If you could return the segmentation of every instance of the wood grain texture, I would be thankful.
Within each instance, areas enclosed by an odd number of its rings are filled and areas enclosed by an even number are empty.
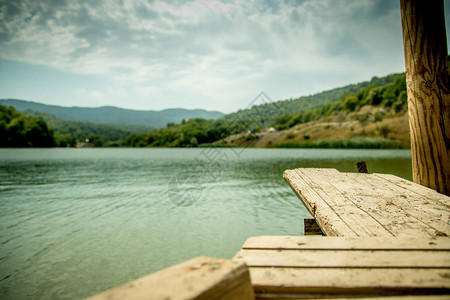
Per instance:
[[[415,182],[434,189],[443,194],[449,195],[450,190],[450,83],[443,1],[415,0],[400,0],[401,10],[406,73],[410,125],[413,172],[413,178]]]
[[[413,294],[420,293],[420,290],[425,290],[431,294],[435,291],[445,290],[450,291],[450,282],[448,277],[450,274],[450,269],[373,269],[369,268],[365,269],[344,268],[340,269],[320,268],[277,268],[267,267],[265,268],[250,268],[250,276],[256,292],[284,292],[322,293],[326,292],[335,294],[344,293],[351,291],[356,294],[403,294]]]
[[[333,298],[414,295],[441,295],[450,296],[450,239],[442,237],[434,238],[396,238],[364,237],[360,238],[328,237],[260,236],[248,238],[241,251],[237,253],[233,260],[244,262],[249,266],[251,279],[255,290],[256,299],[288,299]]]
[[[411,250],[406,251],[402,250],[393,251],[377,250],[329,250],[325,249],[315,250],[286,250],[282,251],[278,250],[245,250],[243,249],[235,255],[234,260],[244,262],[250,267],[265,267],[269,266],[273,267],[290,268],[450,268],[450,251],[433,251]]]
[[[199,257],[149,275],[131,282],[121,287],[116,288],[94,296],[88,299],[93,300],[136,299],[156,299],[187,300],[194,299],[203,300],[214,299],[227,300],[254,299],[253,289],[250,281],[248,269],[245,264],[229,260],[203,257]]]
[[[414,238],[397,238],[375,237],[345,238],[347,237],[317,237],[295,236],[259,236],[248,238],[241,249],[249,250],[253,249],[266,250],[318,250],[322,249],[327,250],[342,250],[346,249],[353,250],[382,250],[386,251],[393,250],[405,250],[403,251],[413,250],[450,251],[450,238],[442,237],[428,239]]]
[[[402,188],[414,193],[421,195],[425,197],[430,201],[437,201],[438,203],[442,203],[442,194],[438,193],[436,190],[426,187],[422,185],[415,184],[405,179],[396,176],[391,174],[384,174],[374,173],[373,175],[384,179]]]
[[[364,237],[382,236],[387,237],[427,237],[450,236],[450,197],[434,192],[427,188],[392,175],[352,173],[340,173],[333,169],[316,169],[312,168],[288,170],[284,171],[284,178],[315,218],[324,233],[329,236]]]
[[[450,273],[448,269],[328,269],[277,268],[276,268],[250,268],[250,275],[254,286],[256,299],[267,299],[264,295],[270,295],[270,299],[303,299],[357,297],[421,295],[445,295],[449,297],[450,288],[448,277]]]

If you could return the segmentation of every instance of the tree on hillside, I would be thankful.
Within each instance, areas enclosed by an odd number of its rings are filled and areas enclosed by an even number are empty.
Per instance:
[[[389,133],[393,131],[392,130],[388,125],[382,125],[378,130],[380,134],[381,135],[385,138],[387,138]]]
[[[346,97],[343,103],[345,109],[350,111],[351,112],[355,111],[356,107],[357,107],[359,102],[357,97],[353,95],[351,95]]]
[[[0,141],[0,147],[51,147],[55,146],[55,142],[53,130],[49,128],[44,119],[24,115],[18,112],[13,108],[0,105],[0,132],[1,136]]]
[[[40,118],[31,118],[27,123],[26,137],[29,144],[34,147],[45,147],[54,146],[55,143],[53,130],[50,129],[44,119]]]
[[[372,105],[380,105],[383,99],[382,92],[381,88],[377,87],[373,88],[369,91],[369,92],[366,99],[366,103]]]

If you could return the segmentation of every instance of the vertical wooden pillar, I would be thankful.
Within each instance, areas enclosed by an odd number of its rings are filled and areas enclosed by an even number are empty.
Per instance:
[[[444,5],[442,0],[400,0],[401,10],[406,73],[409,115],[410,121],[413,174],[414,182],[430,187],[443,194],[449,195],[450,191],[450,84],[448,66],[448,59],[444,13]]]

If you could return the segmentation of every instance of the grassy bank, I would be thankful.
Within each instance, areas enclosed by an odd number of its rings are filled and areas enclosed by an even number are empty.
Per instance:
[[[359,138],[337,139],[319,140],[313,141],[291,142],[276,144],[272,147],[279,148],[324,148],[347,149],[410,149],[410,145],[406,143],[396,140],[388,139],[377,137],[357,137]]]

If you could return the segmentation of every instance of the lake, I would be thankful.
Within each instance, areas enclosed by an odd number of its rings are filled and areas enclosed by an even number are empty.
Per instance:
[[[0,299],[80,299],[196,256],[232,258],[248,237],[258,235],[303,235],[303,218],[310,215],[283,180],[282,174],[285,169],[300,167],[320,167],[335,168],[341,171],[356,172],[356,161],[366,160],[369,172],[390,173],[411,180],[411,152],[402,150],[263,149],[183,148],[157,149],[0,149]]]

